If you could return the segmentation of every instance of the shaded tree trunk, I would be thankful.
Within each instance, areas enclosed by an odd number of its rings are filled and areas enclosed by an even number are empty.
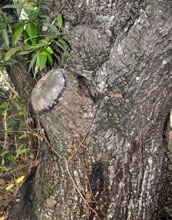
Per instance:
[[[28,73],[27,68],[26,61],[24,60],[18,60],[18,64],[16,65],[12,65],[12,67],[8,67],[7,65],[6,69],[11,80],[17,92],[19,93],[20,97],[22,97],[26,99],[30,97],[32,89],[35,84],[35,82],[32,76]]]
[[[168,195],[167,172],[168,165],[166,133],[168,117],[172,104],[172,74],[171,70],[172,62],[172,47],[171,43],[172,29],[172,5],[170,1],[127,1],[123,0],[113,1],[65,1],[51,2],[55,14],[60,9],[66,21],[66,29],[69,33],[67,39],[71,46],[72,60],[66,60],[64,67],[52,71],[38,82],[32,93],[33,108],[37,113],[51,145],[45,144],[41,154],[41,161],[34,181],[29,192],[30,212],[24,216],[19,216],[19,212],[15,214],[15,219],[53,219],[59,220],[80,219],[114,219],[128,220],[135,219],[156,220],[160,218],[161,207]],[[7,219],[14,219],[14,212],[12,211]]]

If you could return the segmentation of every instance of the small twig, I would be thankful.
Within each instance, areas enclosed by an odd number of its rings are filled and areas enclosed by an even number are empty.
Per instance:
[[[105,218],[107,220],[108,220],[107,216],[105,215],[103,211],[100,207],[93,193],[91,184],[89,179],[88,174],[85,167],[85,163],[84,166],[84,168],[86,172],[86,176],[88,181],[89,186],[91,195],[93,198],[93,203],[95,203],[98,207],[101,213]],[[92,203],[92,200],[91,201]]]
[[[35,136],[40,140],[43,141],[43,137],[37,133],[32,130],[32,132],[19,130],[20,131],[10,131],[10,133],[22,133],[29,134]]]
[[[85,136],[83,138],[75,150],[69,158],[68,161],[69,162],[75,157],[78,152],[85,141],[91,130],[92,126],[97,114],[99,108],[101,103],[104,91],[106,85],[106,81],[100,97],[98,104],[94,113],[93,117],[91,121],[88,129]]]
[[[43,132],[42,135],[43,138],[49,146],[50,148],[56,155],[65,160],[66,169],[68,173],[69,177],[72,182],[74,186],[74,187],[87,206],[96,216],[99,220],[101,220],[97,212],[93,209],[85,198],[82,194],[75,181],[71,173],[69,168],[69,164],[71,161],[76,155],[85,141],[88,135],[89,134],[93,124],[93,122],[96,116],[101,103],[103,94],[105,87],[105,86],[104,86],[97,106],[95,112],[85,136],[84,137],[74,151],[71,156],[67,159],[64,157],[58,152],[54,149],[54,148],[49,142],[45,136],[45,135]],[[40,121],[36,119],[39,126],[41,129]],[[104,84],[106,85],[106,83]]]
[[[69,163],[67,159],[65,159],[66,168],[69,176],[75,188],[79,194],[80,196],[88,207],[96,216],[99,220],[101,220],[97,212],[90,206],[88,202],[82,194],[80,190],[75,182],[75,180],[73,178],[69,169]]]
[[[8,177],[13,174],[15,173],[13,172],[16,172],[23,169],[23,168],[37,166],[39,162],[38,160],[35,160],[29,164],[23,166],[19,168],[13,169],[13,170],[6,173],[4,173],[0,174],[0,178],[4,178]]]
[[[87,138],[91,130],[92,126],[97,114],[99,108],[101,103],[104,91],[106,85],[106,81],[103,89],[97,106],[92,119],[89,126],[85,136],[84,137],[74,151],[71,156],[67,159],[65,159],[66,168],[69,176],[76,190],[79,194],[80,196],[88,207],[96,216],[99,220],[101,220],[97,212],[92,208],[88,202],[84,197],[81,192],[74,180],[69,169],[69,163],[71,162],[78,152]]]
[[[48,145],[53,152],[61,158],[65,160],[65,159],[60,153],[56,151],[52,145],[50,144],[45,135],[44,132],[44,130],[43,130],[41,125],[40,120],[35,117],[34,117],[37,122],[39,130],[42,131],[43,131],[42,133],[41,131],[41,137],[42,135],[41,140],[45,140]]]
[[[46,142],[52,151],[61,158],[65,160],[66,160],[60,153],[56,151],[52,145],[51,145],[43,133],[42,135],[43,137]]]
[[[99,217],[97,212],[90,206],[88,202],[84,197],[78,187],[73,178],[69,169],[69,165],[68,160],[59,154],[50,144],[45,136],[44,134],[44,136],[45,140],[49,146],[50,148],[56,155],[65,160],[65,163],[66,167],[69,177],[78,193],[79,193],[80,197],[81,197],[88,207],[90,209],[94,212],[98,219],[101,220],[100,217]]]
[[[8,137],[8,133],[5,132],[7,129],[7,108],[4,113],[4,119],[3,117],[4,126],[4,145],[3,149],[6,150],[8,149],[7,141]]]
[[[2,72],[0,70],[0,74],[2,78],[2,79],[10,90],[19,98],[20,98],[20,97],[17,92],[17,91],[14,90],[10,84],[5,78]]]
[[[16,135],[14,137],[14,141],[16,149],[16,157],[17,159],[19,155],[18,146]]]
[[[142,136],[140,133],[140,141],[139,139],[140,145],[140,170],[138,179],[137,190],[136,195],[134,201],[134,208],[132,210],[131,215],[129,219],[129,220],[133,220],[136,207],[137,202],[139,197],[141,187],[143,172],[143,145],[142,140]]]
[[[35,157],[37,161],[40,154],[41,148],[41,142],[39,140],[38,145],[38,149],[36,153],[36,157]]]

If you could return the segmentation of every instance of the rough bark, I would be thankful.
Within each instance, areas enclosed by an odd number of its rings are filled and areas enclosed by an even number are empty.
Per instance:
[[[50,147],[46,146],[42,150],[41,161],[38,169],[30,198],[32,202],[32,212],[26,217],[19,216],[18,219],[46,219],[67,220],[72,219],[76,220],[109,219],[130,220],[134,219],[151,220],[158,220],[161,210],[160,208],[167,197],[168,186],[164,187],[167,181],[168,171],[167,173],[168,159],[167,154],[168,148],[165,138],[165,130],[167,126],[168,115],[172,105],[172,74],[171,70],[172,62],[172,47],[171,43],[172,29],[172,6],[171,1],[99,1],[63,1],[55,3],[54,11],[60,8],[66,20],[66,30],[70,34],[67,38],[71,45],[73,60],[67,60],[63,68],[56,70],[65,78],[65,84],[55,98],[52,90],[46,90],[48,95],[44,96],[44,103],[42,103],[33,91],[32,95],[33,105],[38,114],[47,136],[56,153]],[[40,95],[45,92],[45,83],[43,79],[41,85],[37,86]],[[53,96],[53,103],[49,104],[49,96]],[[38,101],[39,109],[35,106]],[[12,215],[7,219],[12,219]]]
[[[32,89],[35,84],[35,82],[32,76],[28,73],[27,68],[28,68],[27,61],[25,60],[20,60],[18,64],[16,65],[12,65],[12,67],[6,67],[6,69],[11,80],[15,88],[18,92],[20,96],[26,98],[26,97],[30,97]]]

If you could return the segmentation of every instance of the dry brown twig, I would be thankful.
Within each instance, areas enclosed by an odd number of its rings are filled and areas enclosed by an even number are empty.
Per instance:
[[[23,133],[32,135],[37,137],[39,140],[43,141],[43,137],[33,130],[31,132],[27,131],[24,131],[20,130],[18,131],[10,131],[10,133]]]
[[[4,132],[4,145],[3,149],[6,150],[8,150],[8,146],[7,141],[8,137],[8,133]],[[4,119],[3,117],[4,127],[4,131],[8,130],[7,129],[7,108],[4,113]]]
[[[92,126],[97,114],[99,108],[101,103],[102,99],[106,84],[106,81],[100,97],[98,104],[94,113],[93,117],[91,121],[88,129],[85,135],[81,141],[72,154],[68,159],[68,163],[74,158],[80,149],[83,144],[86,140],[91,130]]]
[[[96,216],[99,220],[101,220],[97,212],[95,212],[97,211],[93,209],[85,198],[82,194],[75,181],[72,176],[69,168],[69,164],[67,159],[65,159],[65,163],[67,171],[71,181],[72,181],[73,184],[76,190],[85,203],[88,207]]]
[[[8,88],[19,98],[20,98],[18,93],[16,93],[18,92],[14,90],[10,84],[6,79],[4,76],[4,75],[0,70],[0,75],[2,79]]]
[[[29,168],[31,167],[38,166],[39,162],[38,160],[35,160],[30,163],[23,166],[19,168],[17,168],[13,170],[8,172],[9,173],[4,173],[0,174],[0,178],[5,178],[10,176],[16,172],[18,172],[18,171],[23,169],[24,168],[30,169]]]
[[[69,164],[74,158],[75,157],[82,146],[83,144],[86,140],[91,130],[92,126],[97,114],[99,108],[102,101],[103,94],[106,86],[106,81],[103,89],[104,90],[102,90],[100,98],[97,106],[92,119],[91,121],[88,129],[85,136],[84,137],[76,148],[72,154],[67,160],[65,159],[66,168],[69,176],[75,188],[79,194],[80,196],[86,204],[91,211],[95,214],[97,218],[101,220],[96,210],[95,210],[91,207],[89,203],[82,194],[80,190],[75,182],[75,180],[73,178],[69,168]]]
[[[79,194],[80,196],[86,204],[88,207],[90,209],[94,212],[98,219],[101,220],[100,217],[99,217],[97,212],[91,207],[86,199],[85,199],[80,190],[75,182],[75,180],[73,178],[69,168],[69,163],[67,159],[63,157],[60,153],[56,151],[52,145],[51,145],[43,133],[42,135],[44,139],[50,148],[52,152],[53,151],[56,155],[65,160],[65,163],[66,167],[69,177],[73,184],[76,190]]]
[[[85,170],[88,183],[90,189],[90,193],[93,199],[93,202],[91,199],[91,204],[92,202],[96,204],[99,209],[101,213],[105,218],[107,220],[108,220],[107,216],[105,215],[103,211],[100,207],[97,200],[96,199],[93,193],[92,188],[88,175],[85,165],[84,163],[84,170]]]

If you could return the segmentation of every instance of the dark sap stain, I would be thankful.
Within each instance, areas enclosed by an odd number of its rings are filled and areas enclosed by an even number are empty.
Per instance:
[[[140,146],[139,142],[138,144],[135,140],[132,140],[131,145],[131,152],[132,154],[138,152]]]
[[[89,177],[90,185],[91,187],[90,192],[92,191],[91,195],[90,197],[91,201],[99,201],[101,194],[104,188],[104,178],[103,174],[104,170],[104,164],[101,162],[97,162],[93,164],[92,168],[92,172],[90,176]],[[92,202],[94,203],[90,204],[91,205],[94,210],[96,206],[96,203]],[[93,213],[92,213],[89,218],[89,220],[93,219],[94,215]]]
[[[90,176],[90,183],[92,188],[92,192],[94,196],[99,193],[100,194],[103,189],[104,184],[103,171],[103,164],[100,162],[96,162],[98,163],[93,164],[92,173]]]

